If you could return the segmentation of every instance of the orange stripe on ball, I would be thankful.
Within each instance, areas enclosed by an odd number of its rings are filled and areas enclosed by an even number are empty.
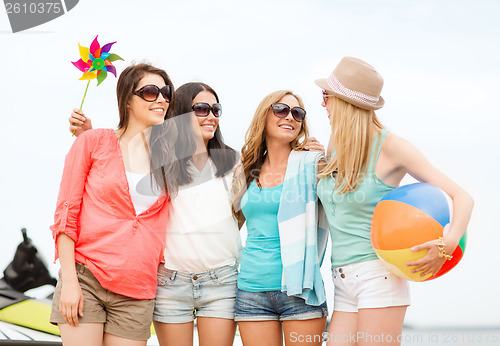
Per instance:
[[[379,202],[375,209],[372,220],[371,233],[373,248],[384,250],[393,250],[410,248],[413,246],[421,244],[443,235],[443,227],[434,219],[420,210],[408,204],[397,201],[388,200]]]

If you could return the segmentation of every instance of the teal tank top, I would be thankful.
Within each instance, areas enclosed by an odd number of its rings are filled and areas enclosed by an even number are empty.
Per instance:
[[[340,194],[334,190],[335,180],[330,174],[327,178],[322,178],[318,184],[317,193],[325,210],[332,241],[332,252],[331,259],[333,268],[353,263],[357,263],[377,259],[371,244],[370,232],[372,216],[376,205],[386,194],[396,188],[381,181],[375,174],[375,168],[382,144],[388,134],[387,130],[382,129],[373,140],[370,149],[370,157],[366,176],[355,190]]]
[[[246,219],[247,235],[246,243],[241,255],[241,262],[237,285],[239,289],[252,292],[277,291],[281,291],[282,266],[280,241],[277,217],[283,185],[283,184],[274,187],[264,188],[260,188],[252,181],[248,189],[242,198],[241,203],[242,211]]]

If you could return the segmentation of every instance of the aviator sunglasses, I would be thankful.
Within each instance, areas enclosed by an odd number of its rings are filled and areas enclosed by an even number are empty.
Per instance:
[[[171,94],[171,89],[169,84],[160,89],[157,85],[146,85],[141,88],[137,90],[132,92],[133,94],[138,96],[144,100],[148,102],[153,102],[157,100],[160,93],[167,103],[170,102]]]
[[[213,114],[217,118],[221,116],[222,111],[221,104],[219,103],[215,103],[211,106],[207,103],[201,102],[200,102],[193,104],[192,109],[197,117],[207,117],[211,110]]]
[[[299,107],[295,107],[291,108],[286,104],[282,103],[275,103],[271,105],[274,115],[280,118],[284,118],[288,116],[289,113],[291,112],[293,118],[298,122],[302,122],[306,116],[306,112],[303,108]]]

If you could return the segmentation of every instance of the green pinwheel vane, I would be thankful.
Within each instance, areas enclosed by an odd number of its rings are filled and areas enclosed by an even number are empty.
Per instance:
[[[97,87],[105,80],[109,73],[112,73],[117,78],[116,69],[112,62],[119,60],[124,60],[116,54],[110,52],[111,48],[117,41],[106,44],[101,47],[96,36],[89,48],[83,47],[79,44],[80,60],[71,63],[83,73],[83,74],[79,80],[88,80],[84,95],[81,104],[80,109],[82,109],[83,105],[90,81],[93,79],[97,79]]]

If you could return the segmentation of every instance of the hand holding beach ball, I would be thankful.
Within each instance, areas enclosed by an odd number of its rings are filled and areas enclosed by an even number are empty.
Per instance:
[[[463,256],[466,240],[466,234],[463,235],[450,260],[446,260],[437,274],[433,276],[429,273],[422,277],[420,272],[412,273],[413,267],[407,267],[406,263],[415,261],[427,255],[427,250],[412,252],[412,247],[446,236],[452,216],[452,209],[451,200],[439,189],[432,185],[424,183],[417,183],[400,187],[387,194],[377,205],[373,215],[371,229],[371,238],[373,247],[377,255],[388,269],[398,276],[411,281],[428,281],[443,275],[456,266]]]

